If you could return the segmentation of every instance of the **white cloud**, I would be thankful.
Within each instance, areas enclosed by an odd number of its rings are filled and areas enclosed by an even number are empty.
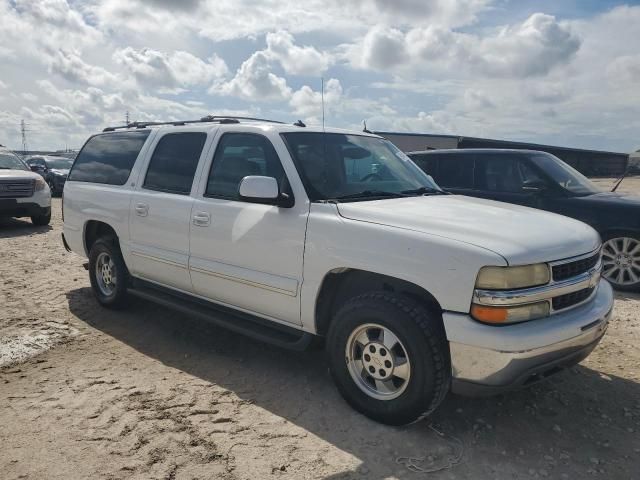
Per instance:
[[[627,55],[616,58],[607,66],[607,75],[610,81],[615,84],[633,84],[637,88],[640,84],[640,54],[634,55]]]
[[[483,37],[476,34],[461,33],[436,26],[411,29],[405,33],[397,29],[376,26],[367,33],[361,43],[348,48],[347,55],[355,66],[383,71],[392,68],[398,68],[398,74],[415,74],[419,72],[434,71],[458,76],[464,72],[494,77],[513,77],[520,78],[545,75],[558,65],[565,64],[571,60],[580,47],[580,40],[569,27],[560,23],[552,16],[536,13],[520,24],[505,27],[496,32]]]
[[[292,94],[289,104],[295,114],[315,123],[322,117],[322,92],[315,91],[310,87],[305,85]],[[342,100],[343,90],[339,80],[332,78],[327,81],[324,87],[324,97],[325,109],[330,111]]]
[[[152,88],[165,87],[169,88],[186,87],[197,85],[207,85],[216,79],[225,75],[228,71],[226,63],[214,53],[206,62],[186,51],[178,51],[168,54],[148,48],[137,50],[131,47],[127,47],[116,51],[113,55],[114,60],[132,74],[141,85]]]
[[[303,75],[318,76],[330,66],[331,58],[327,53],[318,51],[316,48],[309,46],[298,46],[294,44],[294,39],[292,35],[285,31],[280,31],[267,34],[266,39],[267,47],[266,51],[267,55],[280,63],[284,69],[286,73],[294,75]]]
[[[49,57],[49,71],[59,75],[71,83],[79,83],[91,85],[103,85],[109,83],[113,83],[117,81],[117,77],[103,68],[98,66],[88,64],[83,60],[78,52],[70,51],[59,49]]]
[[[361,58],[356,60],[356,65],[362,68],[370,68],[380,70],[394,67],[403,64],[409,60],[409,56],[406,47],[404,34],[400,30],[378,26],[371,29],[363,39]]]
[[[211,92],[216,93],[228,94],[251,100],[273,101],[286,100],[291,96],[292,92],[285,79],[276,75],[271,72],[271,63],[268,55],[262,51],[258,51],[251,55],[240,67],[237,71],[233,79],[226,83],[221,85],[212,87]]]
[[[194,33],[216,41],[260,36],[278,30],[284,30],[294,33],[315,31],[336,34],[345,37],[362,34],[370,27],[380,24],[395,24],[415,27],[423,25],[427,22],[436,23],[445,27],[467,25],[476,21],[479,14],[487,9],[492,0],[307,0],[303,2],[295,0],[209,0],[182,2],[172,2],[168,0],[105,0],[94,2],[87,8],[104,29],[126,29],[137,34],[145,34],[168,30]]]

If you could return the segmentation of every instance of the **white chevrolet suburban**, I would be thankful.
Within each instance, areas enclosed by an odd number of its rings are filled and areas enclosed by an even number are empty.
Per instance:
[[[449,391],[479,395],[527,385],[583,360],[602,339],[613,307],[612,288],[600,276],[600,237],[591,227],[570,218],[519,206],[447,194],[391,143],[372,134],[234,117],[206,117],[196,122],[140,123],[108,128],[88,140],[74,162],[64,189],[64,247],[87,257],[91,284],[98,301],[106,307],[123,307],[131,294],[277,345],[303,349],[315,338],[323,337],[331,373],[342,395],[358,411],[381,422],[398,425],[414,421],[434,411]]]
[[[0,145],[0,217],[30,217],[34,225],[43,226],[49,224],[51,216],[51,193],[49,187],[41,176],[33,172],[29,168],[19,157],[9,150]]]

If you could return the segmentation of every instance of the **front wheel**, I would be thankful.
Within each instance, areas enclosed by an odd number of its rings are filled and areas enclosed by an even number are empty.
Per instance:
[[[443,400],[449,390],[451,374],[448,346],[441,321],[437,316],[410,300],[400,295],[383,292],[375,292],[356,297],[346,302],[339,310],[332,321],[327,340],[327,349],[331,373],[341,394],[354,409],[375,420],[389,425],[403,425],[419,420],[434,411]]]
[[[605,236],[602,251],[603,277],[609,281],[615,289],[625,291],[635,291],[640,290],[640,235],[623,233],[621,234],[612,234]]]
[[[38,215],[32,216],[31,219],[32,223],[37,226],[45,226],[49,224],[51,219],[51,211],[47,212],[49,213]]]
[[[108,308],[120,308],[126,305],[127,295],[128,272],[120,251],[117,240],[113,237],[99,238],[91,247],[89,255],[89,268],[90,282],[94,293],[99,303]]]

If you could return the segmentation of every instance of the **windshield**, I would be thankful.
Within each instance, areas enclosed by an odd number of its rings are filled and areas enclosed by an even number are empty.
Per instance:
[[[8,152],[0,152],[0,169],[19,170],[28,170],[25,164],[16,156]]]
[[[555,182],[561,187],[570,192],[577,195],[587,195],[601,192],[591,181],[576,170],[558,158],[550,154],[541,153],[530,156],[531,160],[551,178]]]
[[[49,168],[54,169],[60,169],[67,170],[71,168],[73,161],[70,159],[63,158],[59,159],[47,159],[46,162]]]
[[[349,134],[295,132],[282,134],[300,174],[311,201],[328,200],[345,200],[356,201],[368,198],[399,197],[432,193],[441,193],[441,189],[403,153],[394,144],[379,138]]]

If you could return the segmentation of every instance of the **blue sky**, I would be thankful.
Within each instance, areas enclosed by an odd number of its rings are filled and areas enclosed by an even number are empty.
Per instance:
[[[620,151],[640,148],[640,4],[607,0],[394,0],[181,0],[124,0],[82,1],[50,0],[0,0],[3,28],[0,33],[0,143],[20,148],[19,122],[23,119],[30,125],[29,146],[35,148],[79,147],[88,135],[108,125],[122,123],[126,110],[136,120],[199,118],[206,114],[245,114],[314,123],[321,121],[320,78],[325,79],[325,103],[328,125],[360,129],[364,120],[371,129],[480,136]]]

